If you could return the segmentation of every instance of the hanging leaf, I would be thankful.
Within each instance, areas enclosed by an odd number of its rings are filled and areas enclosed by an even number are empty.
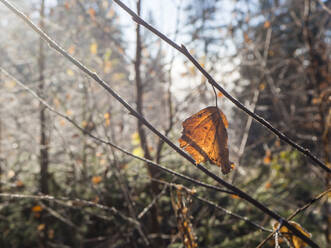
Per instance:
[[[90,51],[92,55],[96,55],[98,50],[98,44],[95,42],[93,42],[90,46]]]
[[[291,232],[286,226],[282,226],[279,231],[280,231],[283,236],[289,241],[294,248],[302,248],[307,246],[307,244],[298,237]],[[301,233],[309,238],[311,238],[312,235],[305,230],[304,229],[301,225],[293,221],[289,221],[289,223],[300,231]],[[275,223],[274,225],[274,229],[277,230],[279,223]],[[280,241],[282,241],[281,239]]]
[[[234,166],[229,160],[229,154],[227,142],[228,139],[227,132],[228,123],[225,114],[216,107],[212,106],[206,108],[191,116],[182,123],[183,127],[183,131],[182,136],[179,140],[181,149],[183,148],[195,159],[197,164],[203,162],[208,161],[215,165],[220,166],[223,174],[229,173]]]

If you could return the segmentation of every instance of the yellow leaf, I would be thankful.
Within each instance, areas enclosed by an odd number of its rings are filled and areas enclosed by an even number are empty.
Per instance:
[[[133,155],[140,157],[143,157],[144,156],[144,152],[140,146],[136,148],[132,151]]]
[[[105,112],[104,117],[106,120],[109,119],[110,119],[110,114],[108,113],[106,113]]]
[[[105,122],[105,126],[110,126],[110,122],[111,124],[110,119],[106,119]]]
[[[68,116],[72,115],[72,111],[71,110],[67,110],[66,113]]]
[[[93,42],[90,46],[90,51],[92,55],[96,55],[98,51],[98,44],[95,42]]]
[[[73,76],[74,74],[73,70],[69,69],[67,69],[66,73],[68,74],[66,75]]]
[[[139,145],[140,143],[140,138],[138,132],[136,132],[132,134],[131,137],[131,144],[135,146]]]
[[[39,205],[34,205],[36,206],[32,207],[32,212],[36,212],[34,213],[38,212],[41,212],[42,211],[42,207]]]
[[[45,224],[42,224],[38,225],[37,229],[39,230],[37,231],[41,231],[45,229]]]
[[[259,86],[259,90],[262,91],[265,89],[265,83],[261,83]]]
[[[100,176],[93,176],[91,182],[92,180],[92,183],[96,185],[97,184],[98,184],[102,181],[102,177]]]
[[[103,59],[104,57],[104,61],[109,61],[112,53],[112,51],[109,47],[104,54]]]

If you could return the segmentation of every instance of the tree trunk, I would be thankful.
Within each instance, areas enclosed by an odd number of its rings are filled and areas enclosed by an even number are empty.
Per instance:
[[[140,31],[140,26],[141,25],[137,24],[136,31],[136,49],[135,70],[136,92],[136,107],[138,113],[142,114],[143,108],[143,86],[141,78],[141,73],[140,69],[141,61],[141,55],[142,45]],[[151,160],[153,159],[149,151],[148,142],[142,122],[138,118],[137,126],[140,142],[141,148],[143,149],[145,158]],[[158,213],[157,206],[155,203],[151,210],[151,221],[150,230],[154,233],[160,233],[160,229],[158,219]],[[160,191],[158,183],[152,180],[150,186],[152,196],[155,197]],[[153,167],[148,166],[148,171],[152,179],[158,177],[158,170]],[[141,7],[141,0],[137,0],[137,13],[140,17]],[[161,245],[162,239],[155,239],[154,245]]]

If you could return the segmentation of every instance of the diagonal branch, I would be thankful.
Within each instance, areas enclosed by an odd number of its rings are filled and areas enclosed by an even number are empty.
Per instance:
[[[114,0],[116,3],[130,15],[131,15],[134,21],[143,26],[152,32],[188,58],[203,75],[207,78],[208,82],[220,91],[226,97],[240,109],[253,118],[272,132],[285,142],[289,144],[308,157],[319,166],[327,172],[331,173],[331,168],[328,168],[323,162],[310,152],[310,150],[301,146],[295,142],[283,133],[274,127],[267,121],[260,116],[256,114],[251,111],[230,94],[212,78],[212,77],[199,63],[189,52],[184,45],[180,46],[156,29],[147,23],[137,15],[129,8],[123,3],[119,0]]]
[[[137,118],[154,133],[162,139],[172,148],[184,158],[208,176],[214,180],[250,203],[257,208],[277,221],[282,221],[284,226],[285,226],[295,235],[302,239],[306,243],[315,248],[319,246],[309,238],[301,233],[297,228],[291,225],[288,221],[283,219],[280,215],[274,212],[255,199],[238,188],[227,182],[210,171],[200,164],[196,164],[195,160],[182,150],[159,131],[141,115],[135,110],[102,79],[97,74],[97,73],[90,70],[80,62],[69,54],[39,28],[23,13],[6,0],[0,0],[1,2],[26,23],[48,43],[50,47],[57,51],[75,65],[83,72],[92,78],[127,109],[131,114]],[[188,52],[185,47],[181,47],[187,52],[186,55],[193,61],[195,61],[195,65],[201,70],[205,72],[209,81],[214,82],[214,86],[219,89],[220,88],[229,99],[233,97],[219,86],[199,64]],[[251,113],[248,109],[244,107],[239,103],[244,108],[242,109]],[[118,4],[118,0],[115,0]],[[133,12],[129,9],[133,14]]]

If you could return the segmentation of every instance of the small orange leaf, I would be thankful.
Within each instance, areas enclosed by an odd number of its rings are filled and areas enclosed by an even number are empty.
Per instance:
[[[270,182],[268,182],[265,184],[265,188],[268,189],[272,186]]]
[[[100,176],[93,176],[92,179],[92,183],[96,185],[97,184],[98,184],[102,181],[102,177]]]
[[[264,24],[264,28],[266,28],[266,29],[270,27],[270,25],[271,25],[269,21],[266,21]]]
[[[179,139],[180,147],[185,149],[195,160],[197,164],[203,162],[208,161],[211,163],[221,167],[223,175],[230,172],[232,168],[231,163],[229,160],[229,153],[227,143],[228,138],[227,133],[228,122],[223,112],[216,107],[212,106],[206,108],[191,116],[182,123],[183,127],[183,132],[181,138]]]
[[[95,19],[96,11],[92,8],[91,7],[87,10],[89,11],[87,11],[93,21]]]
[[[222,92],[218,92],[217,96],[219,97],[223,97],[224,96]]]
[[[237,196],[239,195],[231,194],[231,198],[235,199],[239,199],[241,197]]]
[[[45,224],[42,224],[38,225],[37,229],[39,230],[37,231],[41,231],[45,229]]]
[[[32,207],[32,212],[36,212],[34,213],[38,212],[41,212],[42,211],[42,207],[39,205],[35,205],[37,206]]]
[[[75,46],[73,45],[71,45],[68,50],[68,52],[71,56],[72,55],[75,53]]]
[[[264,164],[270,164],[271,160],[271,151],[269,150],[267,150],[265,156],[263,160]]]

